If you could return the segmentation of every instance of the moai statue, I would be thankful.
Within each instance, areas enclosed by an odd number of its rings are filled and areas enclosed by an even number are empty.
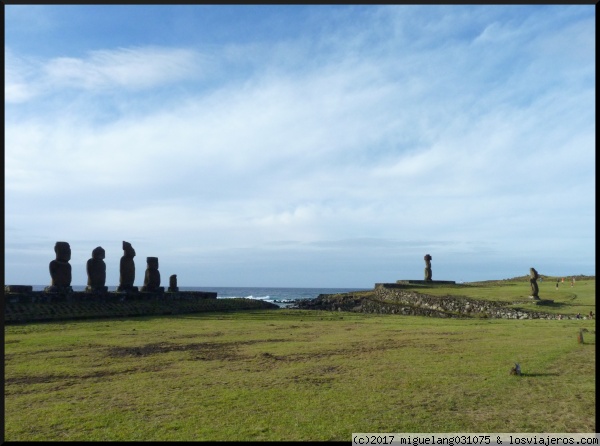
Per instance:
[[[539,277],[538,272],[534,269],[536,268],[530,268],[530,278],[531,296],[529,297],[536,299],[540,299],[538,295],[539,291],[538,285],[537,284],[537,280]]]
[[[136,253],[131,244],[123,240],[122,246],[125,254],[120,258],[120,272],[119,285],[116,291],[137,292],[138,288],[133,286],[135,277],[135,269],[134,258]]]
[[[169,286],[168,291],[171,292],[178,292],[179,290],[177,284],[177,275],[174,274],[170,276],[169,281]]]
[[[160,282],[160,274],[158,270],[159,265],[157,257],[147,257],[147,267],[145,273],[144,284],[141,290],[145,292],[152,292],[161,291]],[[164,288],[161,290],[164,291]]]
[[[108,288],[105,286],[106,276],[106,265],[104,261],[105,255],[105,250],[99,246],[92,251],[92,257],[87,261],[86,268],[88,279],[87,285],[85,291],[88,292],[106,292]]]
[[[56,255],[56,259],[51,261],[49,265],[49,269],[51,278],[51,285],[45,288],[45,292],[72,292],[71,283],[72,278],[71,265],[68,263],[71,258],[71,251],[69,243],[60,241],[57,241],[54,248]]]
[[[432,275],[431,264],[432,256],[428,254],[427,253],[424,257],[425,262],[426,266],[424,272],[425,272],[424,276],[424,280],[427,282],[432,281]]]

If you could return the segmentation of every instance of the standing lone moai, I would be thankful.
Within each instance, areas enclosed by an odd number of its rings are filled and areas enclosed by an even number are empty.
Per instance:
[[[120,258],[120,270],[119,285],[116,291],[137,292],[138,288],[133,286],[135,278],[135,267],[134,258],[136,253],[131,244],[123,240],[122,246],[125,254]]]
[[[149,292],[164,291],[164,288],[161,289],[160,284],[160,273],[158,270],[159,265],[157,257],[147,257],[147,267],[145,273],[144,284],[140,291]]]
[[[426,266],[424,272],[424,280],[427,282],[432,281],[432,273],[431,264],[432,256],[428,254],[427,253],[424,257],[425,262]]]
[[[71,284],[72,276],[72,269],[69,261],[71,258],[71,251],[69,243],[61,241],[57,241],[54,248],[56,255],[56,259],[51,261],[49,265],[49,270],[51,278],[51,285],[45,288],[45,292],[72,292]]]
[[[178,292],[179,290],[177,284],[177,276],[178,275],[174,274],[170,276],[169,281],[169,286],[168,291],[171,292]]]
[[[106,276],[106,265],[104,261],[105,255],[105,250],[99,246],[92,251],[92,257],[87,261],[86,270],[88,277],[87,285],[85,291],[88,292],[106,292],[108,288],[105,286]]]
[[[537,272],[534,267],[530,268],[530,277],[531,297],[535,299],[540,299],[538,295],[539,291],[537,280],[539,277],[538,272]]]

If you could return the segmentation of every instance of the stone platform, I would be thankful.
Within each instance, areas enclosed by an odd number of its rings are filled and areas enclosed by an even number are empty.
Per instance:
[[[3,297],[4,323],[22,323],[77,319],[86,319],[164,315],[172,315],[192,313],[274,309],[279,309],[279,305],[261,300],[240,298],[217,299],[217,292],[190,291],[168,292],[161,291],[153,292],[82,292],[78,291],[60,292],[32,291],[32,287],[19,285],[6,285]]]
[[[408,315],[446,318],[477,318],[482,319],[491,318],[514,319],[559,319],[558,315],[544,312],[544,307],[538,307],[534,309],[511,306],[515,304],[530,304],[531,300],[520,302],[503,302],[459,296],[443,295],[438,296],[427,294],[433,287],[402,283],[378,283],[372,292],[353,292],[334,294],[322,294],[314,299],[298,300],[295,308],[311,310],[360,312],[361,313]],[[541,300],[534,302],[539,305],[543,305]],[[565,319],[574,319],[573,315]]]
[[[431,285],[447,285],[456,284],[456,282],[455,281],[433,280],[429,281],[421,280],[399,280],[395,282],[398,284],[410,284]]]
[[[394,283],[376,283],[374,288],[405,288],[410,287],[416,285],[430,286],[445,285],[454,285],[457,283],[454,281],[446,281],[434,280],[430,281],[420,280],[399,280]]]
[[[104,292],[98,291],[94,292],[78,291],[60,292],[32,291],[32,286],[12,285],[5,285],[4,304],[13,303],[39,303],[62,302],[75,303],[114,302],[156,300],[168,301],[181,300],[217,299],[217,292],[192,291],[164,292],[164,288],[151,292],[138,291],[134,292],[130,292],[108,291]]]

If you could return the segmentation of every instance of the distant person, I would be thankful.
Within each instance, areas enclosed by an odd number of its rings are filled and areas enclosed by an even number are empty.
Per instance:
[[[560,289],[559,288],[559,285],[560,281],[561,280],[557,279],[556,286],[556,290]]]
[[[571,287],[574,287],[575,280],[573,276],[571,279]]]
[[[582,314],[578,313],[577,312],[576,319],[581,319],[581,315]]]
[[[589,319],[594,319],[594,315],[593,311],[590,311],[589,315]]]
[[[562,283],[564,283],[564,278],[561,278]]]

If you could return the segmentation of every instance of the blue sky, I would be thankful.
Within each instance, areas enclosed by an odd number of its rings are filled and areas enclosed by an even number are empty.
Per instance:
[[[48,267],[56,240],[71,243],[73,285],[86,285],[85,265],[97,245],[105,248],[108,289],[117,286],[124,239],[136,249],[136,285],[142,286],[147,257],[158,257],[163,286],[174,273],[180,286],[278,286],[371,288],[374,283],[423,278],[424,254],[432,255],[433,280],[477,281],[526,275],[531,267],[547,275],[595,274],[595,5],[356,6],[294,5],[269,6],[211,5],[5,5],[5,284],[50,284]]]

